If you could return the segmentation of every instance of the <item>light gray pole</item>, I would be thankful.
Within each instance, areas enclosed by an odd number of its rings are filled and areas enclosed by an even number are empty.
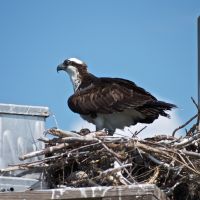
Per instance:
[[[197,33],[198,35],[197,36],[198,40],[197,38],[198,42],[198,45],[197,43],[198,46],[197,45],[198,52],[198,78],[197,76],[198,84],[198,106],[200,109],[200,16],[198,18]]]

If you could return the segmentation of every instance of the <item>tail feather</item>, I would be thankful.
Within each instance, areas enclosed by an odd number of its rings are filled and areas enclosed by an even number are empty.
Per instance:
[[[164,111],[169,111],[173,109],[173,108],[177,108],[177,106],[173,104],[164,102],[162,101],[152,101],[154,102],[150,102],[138,108],[138,111],[142,113],[145,117],[145,118],[139,121],[142,123],[151,123],[156,119],[160,116],[159,115],[169,118],[170,118],[170,115]]]
[[[158,110],[160,115],[166,117],[170,118],[170,115],[165,112],[166,111],[174,109],[172,108],[177,108],[177,106],[173,104],[164,102],[162,101],[156,101],[151,103],[147,106],[152,107]]]
[[[159,107],[165,110],[171,110],[173,108],[177,108],[177,106],[175,104],[167,103],[163,101],[155,101],[148,104],[154,106]]]

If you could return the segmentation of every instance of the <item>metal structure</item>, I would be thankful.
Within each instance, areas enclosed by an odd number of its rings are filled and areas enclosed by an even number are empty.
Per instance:
[[[45,118],[49,116],[49,111],[48,107],[27,106],[25,105],[1,104],[0,105],[0,168],[4,168],[11,164],[16,164],[22,162],[17,158],[21,155],[32,151],[43,148],[42,143],[38,142],[37,140],[43,133],[45,129]]]
[[[197,50],[198,48],[198,78],[197,76],[198,84],[198,105],[200,108],[200,16],[198,17],[197,28],[197,37],[198,43],[197,46],[198,44]]]
[[[0,176],[0,192],[11,192],[18,191],[16,192],[28,190],[30,188],[34,185],[36,185],[36,184],[41,182],[36,179],[24,178],[14,177],[10,177]]]

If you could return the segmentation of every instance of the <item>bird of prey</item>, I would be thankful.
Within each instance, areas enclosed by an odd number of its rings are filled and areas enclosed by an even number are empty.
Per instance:
[[[86,63],[76,58],[70,58],[63,61],[65,62],[57,66],[57,72],[63,70],[68,73],[72,83],[74,91],[73,95],[69,97],[68,101],[68,105],[71,110],[76,113],[80,114],[81,117],[91,123],[96,124],[96,130],[106,129],[113,133],[114,133],[116,128],[122,129],[126,126],[134,125],[137,123],[151,123],[160,116],[169,117],[169,115],[164,111],[172,110],[170,109],[177,107],[173,104],[164,102],[158,100],[148,92],[142,88],[137,86],[134,82],[125,79],[119,78],[101,77],[97,77],[92,74],[88,72],[88,68]]]

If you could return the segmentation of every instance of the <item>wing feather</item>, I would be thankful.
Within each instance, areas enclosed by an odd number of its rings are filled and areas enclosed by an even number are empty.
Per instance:
[[[157,99],[143,89],[139,87],[134,83],[130,81],[124,79],[112,78],[99,78],[99,80],[94,83],[89,87],[85,89],[79,90],[72,95],[68,100],[68,104],[71,110],[77,113],[81,114],[104,113],[108,114],[115,112],[121,112],[127,109],[140,107],[147,103],[147,102],[151,102]]]

